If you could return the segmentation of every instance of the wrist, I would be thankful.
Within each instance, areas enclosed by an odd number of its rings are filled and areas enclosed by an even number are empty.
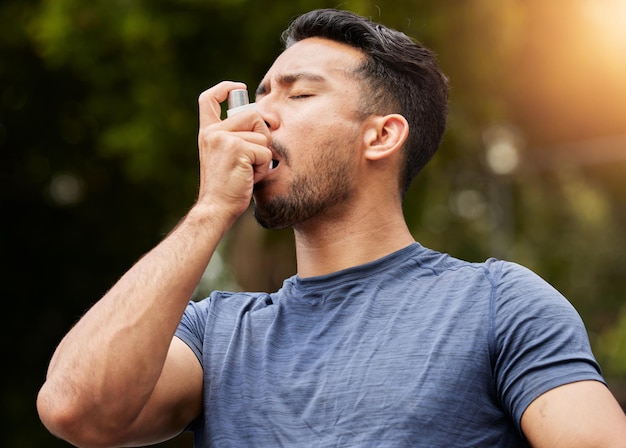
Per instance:
[[[224,236],[236,221],[237,217],[225,210],[221,209],[215,205],[196,202],[192,207],[184,218],[183,222],[189,225],[200,227],[206,232],[214,233],[220,239]]]

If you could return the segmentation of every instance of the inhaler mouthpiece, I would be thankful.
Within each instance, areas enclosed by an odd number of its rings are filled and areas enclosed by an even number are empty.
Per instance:
[[[227,117],[230,117],[239,112],[249,109],[255,109],[255,103],[249,103],[248,94],[247,90],[243,89],[237,89],[231,91],[228,96],[228,104]]]

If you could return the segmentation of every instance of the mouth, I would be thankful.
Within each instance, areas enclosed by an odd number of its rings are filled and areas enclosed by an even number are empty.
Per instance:
[[[269,146],[269,148],[272,153],[272,160],[270,166],[270,171],[277,169],[281,163],[285,163],[289,165],[288,153],[283,145],[279,142],[274,139]]]

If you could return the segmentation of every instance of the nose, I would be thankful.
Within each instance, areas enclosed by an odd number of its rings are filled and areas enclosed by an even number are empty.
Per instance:
[[[279,125],[278,115],[274,109],[272,102],[268,100],[268,96],[264,96],[264,97],[256,101],[256,110],[261,116],[269,130],[273,131],[277,129]]]

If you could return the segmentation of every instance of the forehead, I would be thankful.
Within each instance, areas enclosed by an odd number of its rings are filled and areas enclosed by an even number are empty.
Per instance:
[[[305,73],[320,77],[329,82],[338,81],[346,82],[345,78],[350,75],[365,58],[360,50],[345,44],[322,38],[308,38],[294,44],[288,48],[278,57],[265,76],[262,84]]]

